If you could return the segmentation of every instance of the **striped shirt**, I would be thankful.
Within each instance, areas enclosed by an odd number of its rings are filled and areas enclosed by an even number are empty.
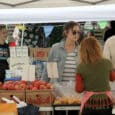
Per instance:
[[[65,62],[64,69],[62,77],[63,81],[67,81],[71,80],[74,81],[75,79],[76,68],[77,62],[77,49],[75,49],[74,52],[70,53],[67,54]]]

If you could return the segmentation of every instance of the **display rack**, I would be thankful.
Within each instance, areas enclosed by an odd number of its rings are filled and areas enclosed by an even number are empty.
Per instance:
[[[45,112],[45,115],[50,115],[51,112],[52,114],[53,115],[54,115],[54,108],[52,107],[39,107],[39,111],[41,112]]]
[[[65,111],[66,115],[68,115],[68,111],[70,111],[74,110],[79,111],[80,110],[80,106],[57,106],[53,109],[55,109],[55,111]]]
[[[45,115],[50,115],[51,112],[52,114],[53,115],[54,115],[54,111],[65,111],[66,113],[66,115],[68,115],[68,111],[76,110],[79,111],[80,110],[80,106],[75,105],[77,106],[67,106],[69,105],[61,106],[62,105],[58,106],[46,107],[40,107],[39,110],[41,112],[45,112]]]
[[[50,115],[51,112],[52,114],[53,115],[54,115],[54,110],[57,111],[65,111],[66,113],[66,115],[68,115],[68,111],[74,110],[78,110],[79,111],[80,110],[80,106],[70,106],[67,105],[63,106],[59,106],[45,107],[40,107],[39,110],[41,112],[45,112],[45,115]],[[113,108],[113,111],[112,115],[115,115],[115,105]]]

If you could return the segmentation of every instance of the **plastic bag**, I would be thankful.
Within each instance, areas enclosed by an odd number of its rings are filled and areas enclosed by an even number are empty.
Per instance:
[[[59,104],[63,105],[68,104],[73,104],[71,105],[76,104],[80,104],[82,96],[82,94],[76,92],[75,89],[75,85],[73,81],[68,81],[70,82],[64,82],[56,83],[54,86],[54,93],[53,91],[55,98],[54,105],[58,105],[56,104],[61,105]]]
[[[18,108],[18,115],[39,115],[39,107],[29,104],[30,105],[25,106],[27,107]]]
[[[54,93],[55,95],[61,97],[59,96],[70,97],[77,97],[81,98],[82,96],[82,94],[76,92],[75,89],[75,82],[74,81],[70,81],[68,82],[58,82],[55,84],[54,85]]]

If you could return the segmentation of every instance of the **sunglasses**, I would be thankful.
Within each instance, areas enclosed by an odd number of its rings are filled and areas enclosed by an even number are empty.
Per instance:
[[[80,35],[80,32],[78,31],[73,30],[72,33],[73,35],[77,35],[75,34]]]

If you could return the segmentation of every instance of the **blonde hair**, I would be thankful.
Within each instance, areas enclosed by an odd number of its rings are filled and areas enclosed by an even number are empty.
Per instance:
[[[84,64],[91,63],[92,63],[102,58],[102,50],[101,46],[99,42],[95,37],[91,36],[90,37],[84,38],[81,43],[80,45],[79,52],[79,56],[81,63],[86,63]]]

